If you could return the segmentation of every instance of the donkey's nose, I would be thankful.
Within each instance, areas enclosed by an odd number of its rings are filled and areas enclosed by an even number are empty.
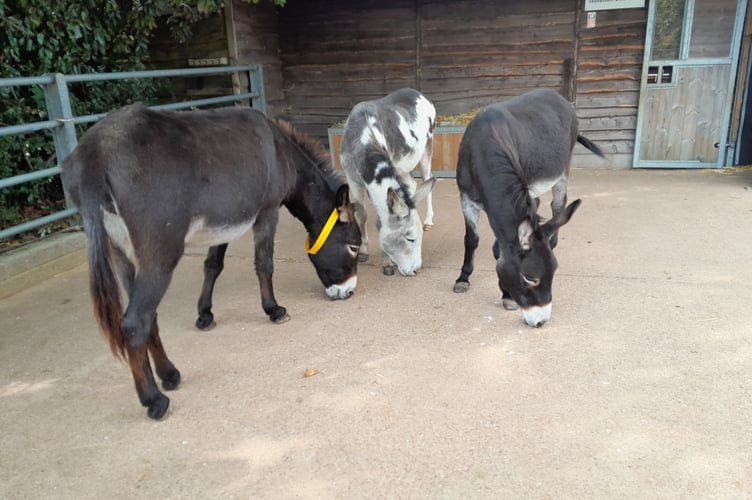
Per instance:
[[[536,306],[524,308],[522,312],[524,322],[529,326],[539,328],[551,317],[551,304],[549,303],[542,306]]]
[[[345,298],[349,298],[350,297],[354,294],[354,290],[350,289],[349,291],[348,289],[345,295]]]

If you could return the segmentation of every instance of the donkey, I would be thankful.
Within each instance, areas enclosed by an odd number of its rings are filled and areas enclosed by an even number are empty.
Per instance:
[[[89,244],[90,290],[96,319],[114,355],[129,362],[139,400],[153,420],[163,417],[170,400],[156,386],[149,360],[150,354],[165,391],[178,387],[182,376],[167,356],[160,339],[156,311],[187,243],[219,247],[253,228],[255,249],[255,267],[260,285],[262,308],[274,323],[288,319],[287,310],[276,302],[272,284],[274,235],[282,203],[302,222],[313,242],[311,260],[330,298],[347,298],[354,292],[357,281],[357,254],[361,240],[346,185],[330,166],[328,153],[321,147],[305,141],[287,124],[273,122],[252,108],[228,108],[206,111],[170,112],[153,110],[133,104],[105,117],[85,134],[72,154],[62,164],[62,181],[74,204],[80,209]],[[128,296],[128,306],[123,315],[118,278]]]
[[[361,102],[353,108],[345,124],[340,159],[348,180],[356,218],[362,237],[359,259],[362,263],[368,260],[368,238],[366,230],[367,214],[364,201],[366,191],[376,211],[380,243],[383,255],[382,266],[384,275],[393,275],[395,264],[401,275],[412,276],[421,269],[422,231],[433,227],[433,211],[431,193],[435,180],[431,175],[432,148],[436,114],[433,105],[416,90],[405,88],[396,91],[378,100]],[[422,229],[416,206],[424,198],[428,204]],[[411,172],[420,164],[423,180],[418,188]]]
[[[573,105],[553,90],[538,89],[502,103],[490,105],[477,115],[466,128],[459,150],[457,178],[465,224],[465,252],[461,273],[454,286],[454,292],[461,293],[469,290],[469,277],[473,271],[473,258],[479,242],[478,225],[480,211],[485,210],[495,237],[493,249],[503,308],[510,310],[521,308],[524,321],[528,326],[541,327],[551,316],[552,282],[558,263],[552,251],[556,246],[558,229],[569,221],[580,204],[579,199],[567,206],[567,184],[573,147],[576,141],[603,158],[603,150],[578,133],[578,122]],[[551,205],[553,217],[542,225],[537,214],[540,195],[550,190],[554,193]]]

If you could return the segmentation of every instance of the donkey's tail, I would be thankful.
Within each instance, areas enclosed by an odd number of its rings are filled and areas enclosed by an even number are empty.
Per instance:
[[[594,143],[582,135],[577,135],[577,141],[592,152],[601,157],[605,159],[605,155],[602,149]]]
[[[127,358],[125,342],[122,333],[121,325],[123,313],[118,282],[113,271],[110,254],[110,242],[104,227],[103,216],[106,189],[94,188],[95,193],[82,193],[80,209],[85,229],[89,240],[88,253],[90,276],[90,293],[95,317],[100,328],[102,334],[108,342],[114,355],[124,360]]]

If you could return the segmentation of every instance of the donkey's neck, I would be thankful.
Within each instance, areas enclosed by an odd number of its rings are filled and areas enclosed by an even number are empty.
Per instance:
[[[299,175],[295,188],[289,197],[283,203],[294,217],[301,221],[308,232],[317,231],[322,227],[331,213],[333,207],[333,203],[328,202],[334,195],[323,175],[305,176]]]
[[[538,227],[537,207],[529,192],[528,186],[513,171],[495,177],[495,182],[491,192],[495,195],[491,206],[487,206],[486,209],[492,229],[497,240],[502,244],[502,248],[506,247],[511,251],[516,251],[520,249],[518,230],[520,223],[527,218],[531,221],[534,228]]]

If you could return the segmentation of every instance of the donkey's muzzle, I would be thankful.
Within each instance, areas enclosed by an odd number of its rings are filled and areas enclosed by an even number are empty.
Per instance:
[[[551,303],[540,306],[535,306],[527,308],[523,308],[522,313],[523,319],[528,326],[539,328],[547,321],[550,319],[551,313]]]
[[[333,300],[344,299],[348,299],[354,294],[357,283],[357,276],[352,276],[341,284],[332,285],[326,288],[325,291],[328,297]]]

